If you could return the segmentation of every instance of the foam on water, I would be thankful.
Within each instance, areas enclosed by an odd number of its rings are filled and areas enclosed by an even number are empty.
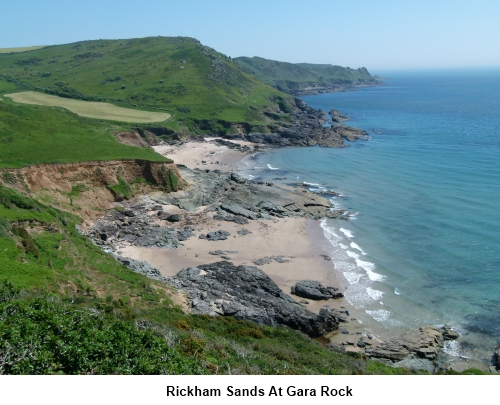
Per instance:
[[[351,242],[350,245],[352,248],[357,250],[361,252],[362,255],[366,255],[366,251],[365,253],[362,248],[360,246],[353,242]]]
[[[381,310],[366,310],[367,315],[368,314],[374,319],[378,322],[382,323],[389,320],[390,315],[390,311],[379,309]]]
[[[351,231],[348,230],[344,228],[340,228],[339,231],[343,233],[343,234],[349,238],[353,238],[354,236]]]
[[[269,164],[267,164],[267,167],[271,170],[279,170],[279,168],[274,167]]]
[[[374,271],[375,265],[369,261],[360,260],[360,254],[347,249],[350,247],[341,241],[347,241],[345,236],[341,236],[341,232],[337,233],[336,229],[328,224],[327,220],[325,219],[320,222],[324,235],[329,242],[331,247],[328,251],[336,269],[343,277],[349,286],[346,290],[344,294],[347,300],[356,308],[367,308],[382,297],[383,292],[373,288],[372,283],[383,280],[383,276]],[[359,252],[363,251],[357,244]]]
[[[369,294],[372,299],[377,301],[381,299],[384,293],[381,291],[376,290],[371,288],[367,288],[368,296]]]

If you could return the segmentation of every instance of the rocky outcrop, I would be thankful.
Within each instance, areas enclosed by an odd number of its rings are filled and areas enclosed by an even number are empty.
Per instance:
[[[295,286],[291,287],[291,293],[300,297],[315,300],[327,300],[331,298],[336,299],[342,298],[344,295],[340,292],[338,292],[338,288],[332,287],[327,287],[323,286],[320,282],[311,280],[305,280],[297,282]]]
[[[338,328],[339,320],[336,313],[326,308],[322,308],[319,314],[312,313],[283,292],[264,272],[254,266],[236,266],[226,260],[215,263],[181,270],[176,276],[165,279],[167,283],[182,291],[186,292],[192,307],[192,312],[214,316],[232,316],[238,319],[251,321],[261,325],[267,325],[271,326],[282,325],[299,330],[312,337],[319,337]]]
[[[135,272],[146,276],[153,279],[162,280],[162,276],[159,270],[151,266],[145,261],[138,261],[127,257],[115,256],[116,260],[120,262],[128,267]]]
[[[342,122],[349,120],[350,118],[345,115],[338,110],[337,109],[333,109],[329,111],[329,115],[330,115],[333,122],[341,123]]]
[[[337,218],[347,214],[346,210],[332,210],[332,204],[327,199],[305,190],[295,188],[281,184],[261,183],[261,184],[249,181],[234,173],[225,173],[217,171],[202,170],[196,169],[192,170],[184,167],[179,167],[181,175],[191,186],[179,192],[152,196],[155,201],[162,204],[172,204],[188,211],[192,211],[201,206],[208,206],[205,211],[216,213],[214,219],[224,221],[231,221],[242,224],[255,219],[267,219],[289,217],[302,217],[318,219],[326,217]]]
[[[493,358],[495,363],[496,369],[500,371],[500,348],[499,348],[495,350]]]
[[[410,358],[417,358],[431,360],[435,360],[439,352],[443,346],[445,340],[454,339],[456,338],[454,333],[450,333],[451,329],[449,326],[442,328],[426,326],[416,330],[410,331],[384,342],[379,346],[373,349],[368,355],[373,358],[385,360],[395,363]]]
[[[324,111],[314,109],[306,105],[302,100],[297,99],[295,100],[297,108],[291,112],[291,121],[287,123],[280,122],[280,125],[274,127],[271,133],[262,133],[252,132],[242,135],[242,138],[248,141],[261,144],[267,144],[274,147],[293,146],[314,146],[318,145],[322,147],[344,147],[348,145],[343,141],[346,140],[351,142],[361,138],[366,137],[367,133],[357,128],[344,126],[338,122],[345,116],[340,113],[332,119],[326,116]]]
[[[170,218],[170,214],[163,215],[162,211],[159,211],[160,215],[150,215],[156,212],[159,208],[151,205],[148,206],[142,205],[131,207],[122,211],[113,210],[109,212],[107,216],[94,222],[93,226],[82,232],[88,237],[98,246],[107,247],[112,247],[121,242],[126,242],[134,246],[143,247],[175,248],[179,247],[179,242],[184,241],[194,236],[194,228],[188,225],[181,227],[162,227],[155,223],[155,216],[158,218],[162,217]]]

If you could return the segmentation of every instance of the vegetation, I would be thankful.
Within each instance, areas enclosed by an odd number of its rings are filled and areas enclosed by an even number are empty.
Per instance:
[[[79,218],[43,205],[12,190],[0,186],[0,279],[5,281],[0,287],[0,372],[39,374],[62,373],[116,373],[131,374],[186,373],[324,374],[381,373],[393,370],[383,365],[372,366],[366,358],[329,351],[318,342],[287,328],[262,327],[232,318],[187,315],[174,302],[175,294],[163,284],[130,271],[79,234],[74,227]],[[22,241],[30,241],[32,247],[25,246]]]
[[[368,83],[375,80],[365,68],[354,69],[328,64],[316,64],[300,63],[296,64],[265,59],[257,57],[240,57],[234,59],[243,69],[257,77],[265,83],[269,84],[281,91],[295,93],[310,87],[325,87],[353,85]]]
[[[135,110],[127,108],[118,107],[108,103],[85,101],[66,98],[30,91],[26,91],[12,94],[6,94],[4,95],[19,103],[61,107],[79,115],[79,116],[100,119],[136,123],[147,123],[164,121],[170,117],[170,114]]]
[[[141,159],[153,161],[170,161],[150,149],[130,146],[119,143],[111,133],[128,129],[117,124],[80,117],[68,111],[55,107],[47,107],[24,105],[15,105],[4,101],[0,106],[0,168],[11,168],[37,164],[60,163],[97,160],[130,159]]]
[[[27,47],[7,48],[0,48],[0,54],[5,53],[14,53],[25,52],[29,51],[43,48],[43,46],[33,46],[31,47]]]
[[[122,177],[118,176],[118,181],[120,182],[116,185],[112,186],[107,186],[113,193],[115,197],[115,199],[119,200],[128,199],[132,196],[132,191],[130,186]]]
[[[295,104],[293,98],[267,85],[245,72],[228,57],[202,44],[195,39],[182,37],[151,37],[142,39],[85,41],[64,45],[50,46],[28,52],[0,54],[0,94],[27,90],[80,100],[105,102],[127,108],[169,113],[172,117],[167,126],[177,131],[182,127],[188,127],[191,132],[196,132],[200,123],[205,127],[222,122],[230,128],[232,124],[243,122],[253,125],[265,126],[273,120],[263,115],[264,111],[277,112],[278,106],[273,100],[277,95],[291,105]],[[228,132],[236,132],[234,127]]]

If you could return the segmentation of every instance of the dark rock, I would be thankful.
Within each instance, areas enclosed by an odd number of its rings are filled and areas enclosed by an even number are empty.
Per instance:
[[[225,255],[226,253],[226,252],[221,250],[218,250],[214,251],[210,251],[209,254],[214,255]]]
[[[310,280],[304,280],[296,283],[296,285],[291,288],[291,293],[298,296],[315,300],[326,300],[332,298],[337,299],[343,297],[343,294],[339,292],[337,288],[331,287],[325,287],[320,283],[316,281]]]
[[[233,214],[236,215],[242,216],[247,218],[253,220],[257,219],[257,215],[254,213],[244,208],[240,205],[236,203],[233,202],[225,204],[222,204],[220,208],[223,210]]]
[[[172,222],[172,223],[181,221],[183,219],[182,215],[178,214],[171,214],[173,215],[169,215],[166,219],[167,221]]]
[[[331,117],[332,121],[337,122],[339,123],[351,119],[340,112],[340,111],[336,109],[332,109],[329,113]]]
[[[195,235],[192,228],[188,227],[186,227],[183,229],[178,231],[177,234],[177,240],[182,241],[183,241],[187,240]]]
[[[254,264],[260,266],[266,264],[270,264],[272,262],[272,258],[268,257],[263,257],[265,258],[256,259],[258,260],[253,261]]]
[[[357,346],[361,348],[365,348],[366,347],[366,343],[364,342],[364,338],[362,337],[358,340],[357,345]]]
[[[230,215],[218,215],[220,214],[213,216],[213,219],[221,221],[225,221],[234,222],[238,224],[243,225],[248,224],[249,220],[244,217],[237,215],[234,216]]]
[[[191,302],[196,304],[193,308],[193,312],[214,316],[218,315],[225,316],[229,315],[239,319],[252,321],[261,325],[284,325],[301,331],[312,337],[319,337],[338,328],[338,321],[336,315],[327,308],[322,308],[318,315],[309,311],[288,296],[263,272],[256,267],[246,266],[235,266],[231,263],[223,261],[218,263],[203,265],[196,268],[183,269],[174,277],[166,279],[167,283],[186,292]],[[203,293],[207,294],[204,299],[200,299]]]
[[[238,234],[243,236],[245,235],[252,234],[252,232],[246,229],[242,229],[237,232]]]
[[[459,333],[453,330],[452,329],[450,325],[444,325],[441,329],[442,331],[444,340],[454,340],[458,338],[459,337]]]
[[[205,235],[200,235],[199,238],[201,239],[205,239],[213,241],[224,240],[226,240],[228,236],[230,236],[229,232],[222,230],[218,230],[220,231],[210,232]]]

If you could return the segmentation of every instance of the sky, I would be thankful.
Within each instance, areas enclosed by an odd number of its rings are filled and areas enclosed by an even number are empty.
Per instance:
[[[152,36],[190,36],[229,56],[255,56],[288,62],[328,63],[355,68],[366,66],[373,75],[380,71],[403,69],[428,69],[490,67],[500,67],[500,0],[304,0],[245,0],[176,0],[119,0],[17,0],[1,2],[0,13],[3,18],[0,27],[0,48],[62,44],[91,39],[119,39]]]

